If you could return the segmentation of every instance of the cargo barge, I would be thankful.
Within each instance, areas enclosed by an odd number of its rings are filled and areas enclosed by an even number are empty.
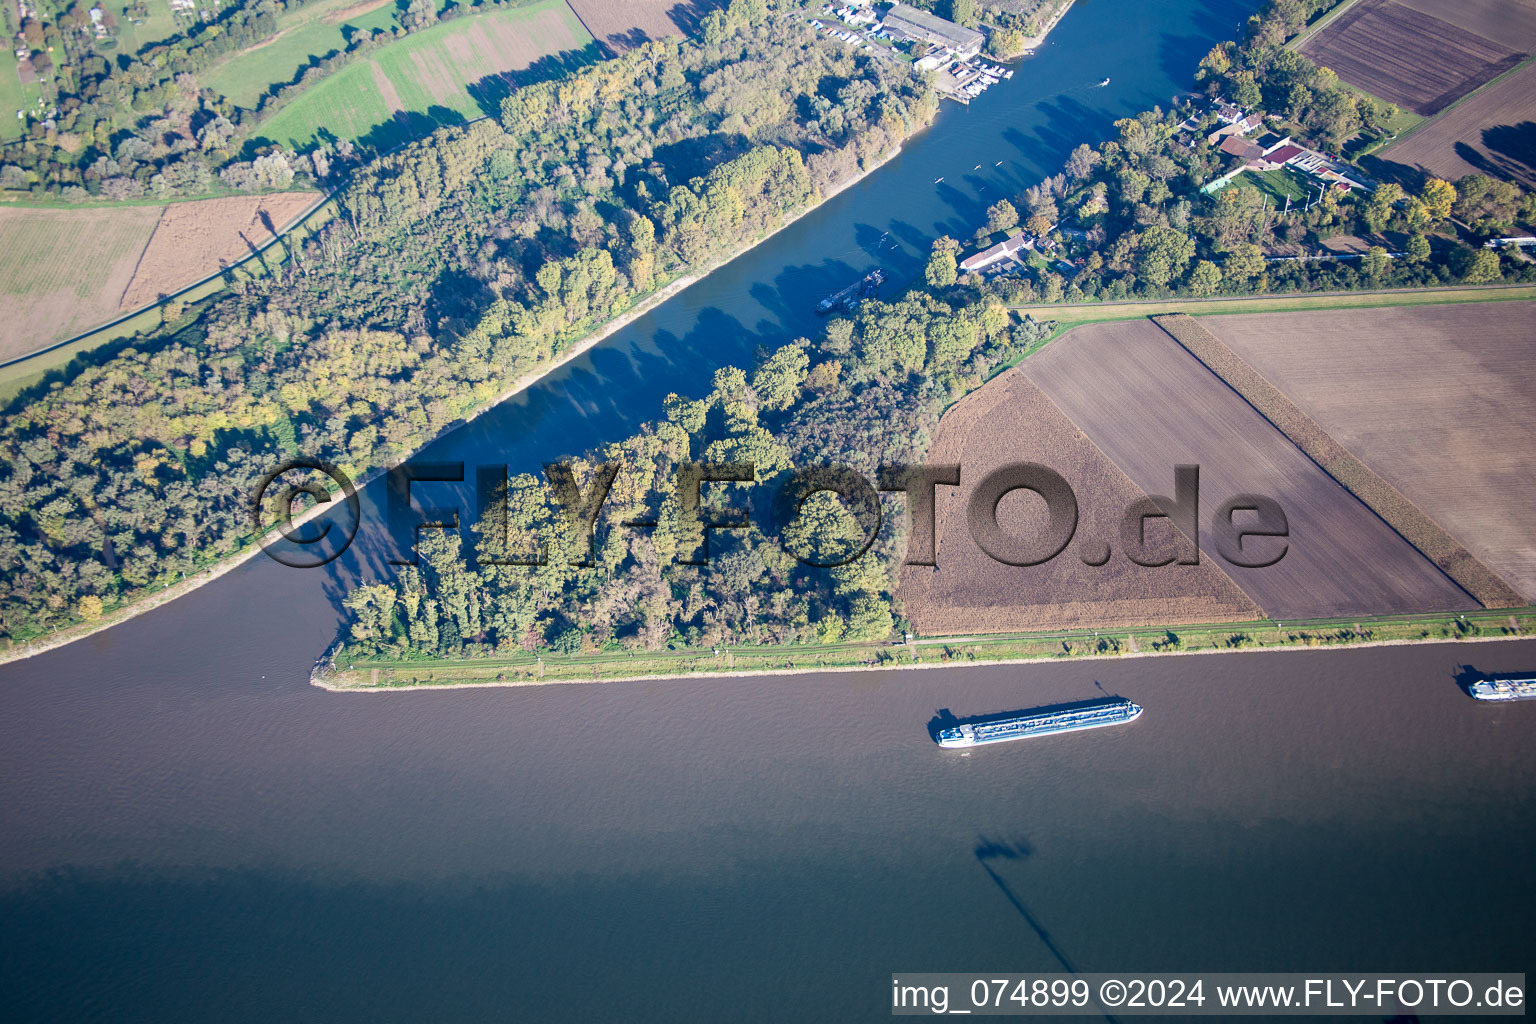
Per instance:
[[[1536,677],[1519,677],[1517,678],[1488,678],[1471,683],[1467,690],[1474,699],[1495,702],[1529,700],[1536,700]]]
[[[888,278],[883,269],[875,268],[858,281],[824,298],[816,307],[816,313],[826,315],[839,308],[849,312],[853,311],[859,299],[874,295],[878,289]]]
[[[1035,737],[1065,732],[1123,724],[1132,721],[1142,713],[1142,707],[1124,698],[1112,697],[1098,700],[1050,706],[990,718],[972,723],[963,723],[941,729],[936,734],[937,743],[944,748],[960,748]]]

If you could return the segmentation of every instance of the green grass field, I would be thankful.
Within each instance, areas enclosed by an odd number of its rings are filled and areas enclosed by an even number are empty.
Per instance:
[[[13,50],[8,45],[0,56],[0,140],[18,139],[23,133],[24,121],[16,116],[20,110],[33,108],[41,94],[38,85],[22,86],[17,71],[18,63]]]
[[[102,6],[111,12],[118,22],[116,51],[103,51],[109,54],[132,55],[143,47],[184,31],[196,23],[190,18],[179,18],[173,14],[167,0],[144,0],[149,16],[136,25],[130,21],[125,9],[130,5],[124,0],[102,0]]]
[[[263,45],[233,55],[199,77],[202,84],[219,92],[242,107],[254,108],[261,97],[274,86],[290,82],[314,61],[345,49],[352,38],[379,30],[389,31],[397,25],[397,6],[392,2],[341,21],[334,20],[339,13],[361,6],[357,0],[321,0],[289,11],[277,17],[278,33]]]
[[[400,40],[347,67],[300,95],[258,126],[255,134],[261,139],[303,149],[316,141],[322,132],[385,149],[425,133],[437,124],[451,123],[491,113],[512,85],[501,74],[526,68],[543,58],[559,56],[566,65],[590,62],[598,57],[595,43],[562,0],[543,0],[523,8],[493,11],[444,23]]]
[[[1233,184],[1245,184],[1257,189],[1268,197],[1273,205],[1283,208],[1288,198],[1292,204],[1305,204],[1308,196],[1305,180],[1287,167],[1271,171],[1259,172],[1249,171],[1240,176]]]
[[[710,648],[562,655],[550,653],[469,659],[345,659],[314,673],[311,681],[332,690],[387,690],[611,681],[639,677],[697,677],[755,673],[982,663],[1123,656],[1213,653],[1243,649],[1348,646],[1375,643],[1502,639],[1529,636],[1536,627],[1536,618],[1529,608],[1470,612],[1462,616],[1362,616],[1279,625],[1271,620],[1228,623],[1176,624],[1165,626],[921,639],[910,645],[893,642],[735,646],[717,654]]]

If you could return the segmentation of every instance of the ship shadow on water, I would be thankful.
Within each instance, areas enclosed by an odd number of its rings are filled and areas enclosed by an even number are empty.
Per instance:
[[[1455,681],[1465,695],[1472,696],[1472,685],[1493,678],[1489,675],[1469,665],[1458,665],[1453,675]]]
[[[980,834],[973,852],[977,862],[1014,909],[1025,921],[1066,973],[1079,974],[1079,970],[1054,938],[993,865],[997,862],[1023,862],[1034,855],[1034,847],[1025,839],[1018,839],[1012,842],[998,842]],[[1103,1016],[1113,1024],[1117,1024],[1116,1018],[1107,1012]]]

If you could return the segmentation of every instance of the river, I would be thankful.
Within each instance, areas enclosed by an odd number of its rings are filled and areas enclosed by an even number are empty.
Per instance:
[[[0,996],[8,1020],[878,1019],[886,1016],[891,971],[1012,970],[1523,970],[1532,958],[1536,885],[1524,867],[1536,853],[1535,704],[1490,708],[1467,699],[1455,682],[1463,664],[1490,672],[1536,667],[1536,642],[1242,654],[1018,666],[377,695],[331,694],[307,685],[309,664],[336,636],[340,584],[387,571],[377,530],[367,530],[342,560],[310,572],[259,558],[186,598],[56,652],[0,668]],[[424,457],[532,469],[542,460],[614,437],[653,415],[666,391],[701,392],[714,368],[815,328],[814,299],[876,263],[910,278],[935,234],[969,235],[988,202],[1056,170],[1073,144],[1107,135],[1113,119],[1169,99],[1213,41],[1231,36],[1250,6],[1240,0],[1079,0],[1034,61],[967,109],[950,107],[891,164],[518,397],[433,446]],[[1126,728],[958,753],[937,749],[926,730],[940,708],[964,716],[1103,692],[1136,698],[1148,711]]]

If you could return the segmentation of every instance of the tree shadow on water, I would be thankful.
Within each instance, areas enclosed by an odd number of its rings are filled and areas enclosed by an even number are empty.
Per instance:
[[[1010,842],[999,842],[979,835],[973,852],[978,863],[1012,906],[1031,928],[1066,973],[1073,974],[1081,973],[1054,938],[993,865],[997,862],[1023,862],[1034,855],[1035,849],[1026,839],[1020,838]],[[1117,1019],[1106,1012],[1104,1017],[1113,1023]]]

